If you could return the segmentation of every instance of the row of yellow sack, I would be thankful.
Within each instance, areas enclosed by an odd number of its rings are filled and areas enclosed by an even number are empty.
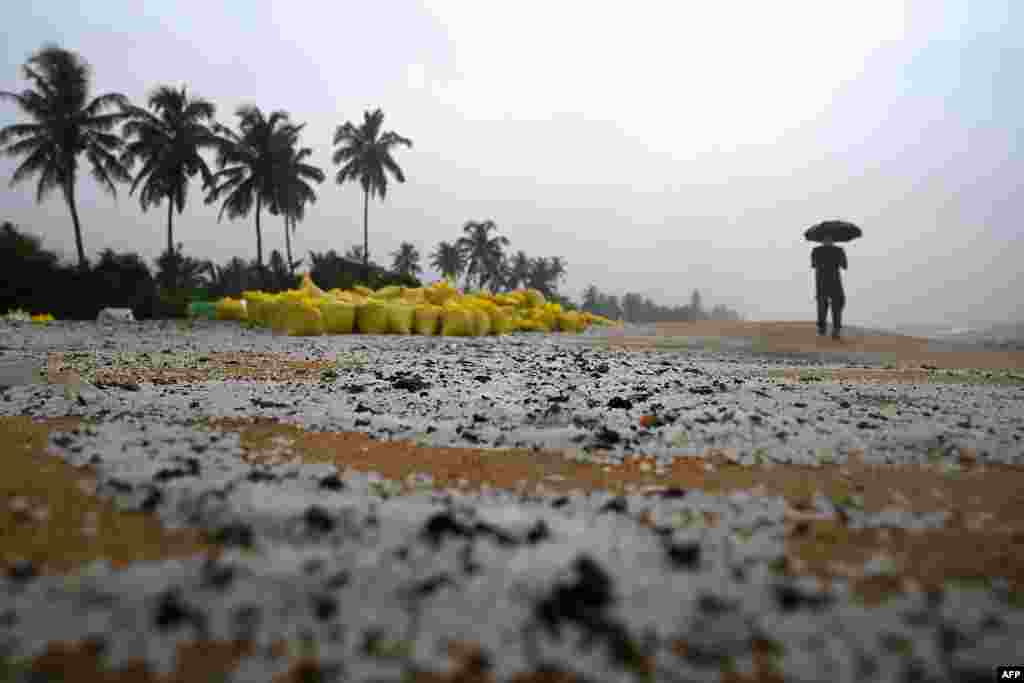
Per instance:
[[[408,304],[371,299],[361,303],[340,301],[327,297],[316,299],[283,297],[273,302],[249,295],[245,300],[222,299],[217,305],[217,318],[224,320],[247,320],[283,333],[300,336],[327,334],[406,334],[468,336],[509,333],[514,331],[581,332],[591,323],[589,314],[572,311],[555,311],[548,307],[520,312],[497,306],[489,310],[483,306],[450,302],[442,306],[430,304]]]
[[[520,290],[507,294],[477,294],[466,296],[444,281],[425,288],[386,287],[376,291],[358,286],[352,290],[320,290],[307,276],[301,289],[272,294],[257,291],[243,293],[243,299],[223,299],[216,303],[217,319],[246,321],[291,335],[346,334],[350,333],[473,336],[521,331],[578,332],[593,324],[613,324],[608,319],[585,312],[563,311],[559,304],[545,301],[543,295],[535,290]]]

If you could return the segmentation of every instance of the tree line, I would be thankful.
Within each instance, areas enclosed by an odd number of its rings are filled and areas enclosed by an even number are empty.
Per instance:
[[[72,218],[79,269],[88,269],[75,191],[83,157],[95,181],[116,197],[116,183],[130,183],[129,196],[136,192],[143,212],[167,202],[166,287],[174,288],[179,264],[173,236],[174,213],[182,214],[191,181],[199,175],[207,204],[220,204],[218,220],[254,216],[256,239],[256,268],[264,278],[261,217],[264,210],[283,219],[286,241],[286,267],[294,274],[290,237],[317,196],[314,185],[324,182],[325,172],[307,162],[312,150],[299,142],[305,124],[295,123],[284,109],[265,113],[253,104],[237,108],[237,131],[217,121],[214,104],[181,88],[159,85],[149,97],[147,109],[134,105],[121,93],[106,93],[91,98],[91,70],[78,54],[49,44],[28,58],[22,73],[31,86],[19,93],[0,90],[0,99],[11,100],[33,121],[0,128],[0,146],[8,156],[25,157],[11,177],[11,186],[38,175],[36,196],[39,203],[56,189],[62,193]],[[368,209],[370,197],[385,198],[390,177],[404,183],[404,174],[391,153],[398,147],[412,147],[412,141],[394,132],[382,130],[384,114],[378,109],[366,112],[360,125],[349,121],[337,126],[333,139],[337,184],[358,183],[364,194],[363,277],[368,280]],[[216,171],[206,162],[203,151],[215,155]]]
[[[143,109],[118,92],[91,96],[91,69],[78,54],[50,43],[31,55],[22,68],[29,87],[19,93],[0,90],[0,100],[13,101],[32,121],[0,128],[0,148],[9,156],[23,158],[10,179],[11,187],[36,176],[37,203],[58,189],[67,205],[73,224],[79,274],[59,272],[56,255],[43,250],[38,240],[8,224],[0,236],[6,264],[16,252],[37,255],[5,273],[29,278],[34,285],[75,282],[65,292],[113,295],[108,285],[115,280],[143,288],[131,296],[147,298],[141,315],[181,315],[189,298],[236,296],[246,289],[278,291],[296,286],[296,270],[304,262],[293,258],[291,237],[318,195],[315,187],[327,178],[323,170],[309,163],[312,150],[300,142],[305,123],[295,123],[284,109],[265,113],[254,104],[238,107],[236,130],[216,121],[216,105],[182,87],[156,86]],[[390,271],[370,260],[368,236],[369,199],[385,199],[390,179],[404,184],[405,175],[392,153],[414,145],[410,139],[383,129],[384,113],[377,109],[364,112],[362,123],[340,123],[332,137],[336,184],[356,183],[363,190],[363,243],[344,252],[309,253],[311,274],[322,288],[349,288],[358,282],[372,286],[396,283],[416,286],[422,269],[420,252],[411,242],[402,242],[392,258]],[[521,250],[508,254],[509,238],[500,235],[493,219],[467,221],[457,239],[440,242],[429,256],[431,265],[453,281],[463,278],[465,288],[504,291],[529,286],[572,309],[574,303],[557,292],[568,266],[562,257],[531,257]],[[166,242],[153,274],[138,254],[103,251],[95,268],[87,261],[75,190],[84,159],[93,178],[115,197],[118,183],[130,184],[129,196],[137,195],[143,213],[167,201]],[[184,255],[182,243],[174,241],[174,214],[184,212],[190,183],[199,176],[206,205],[220,205],[218,220],[254,217],[257,256],[253,263],[237,257],[222,265]],[[596,312],[629,319],[692,319],[700,310],[659,307],[641,296],[627,293],[621,302],[584,296],[584,305]],[[286,254],[273,251],[265,264],[261,218],[264,211],[283,220]],[[0,306],[23,300],[13,295],[19,287],[9,286],[0,293]],[[216,162],[210,165],[203,154],[211,154]]]
[[[715,320],[741,320],[741,314],[720,303],[708,311],[703,305],[699,290],[693,289],[689,305],[665,306],[656,304],[649,298],[637,293],[628,292],[622,297],[605,293],[592,284],[584,290],[580,309],[613,319],[619,319],[631,322],[653,322]]]

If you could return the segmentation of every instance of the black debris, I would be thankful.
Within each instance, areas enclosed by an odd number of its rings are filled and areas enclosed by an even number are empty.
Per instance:
[[[421,532],[421,538],[433,545],[435,549],[439,548],[445,535],[449,535],[461,537],[471,537],[473,532],[447,512],[441,512],[435,514],[428,519]]]
[[[631,401],[618,396],[615,396],[610,399],[607,405],[608,408],[613,409],[621,409],[628,410],[634,406]]]
[[[303,520],[307,526],[316,532],[323,533],[327,533],[334,529],[335,522],[326,510],[321,506],[315,504],[308,507],[303,516]]]
[[[344,490],[346,487],[345,483],[335,474],[331,474],[319,480],[319,488],[335,491]]]
[[[618,496],[603,504],[598,510],[598,514],[601,514],[609,512],[619,514],[626,514],[628,511],[628,501],[623,496]]]
[[[675,569],[680,569],[692,571],[699,569],[701,557],[701,551],[700,544],[696,542],[676,543],[670,542],[665,545],[666,553],[671,565]]]
[[[285,403],[257,398],[253,398],[249,400],[253,405],[259,408],[286,408],[290,405]]]
[[[415,376],[398,378],[392,382],[392,388],[397,389],[402,389],[413,392],[423,391],[430,388],[431,384],[427,383],[417,375],[413,375]]]

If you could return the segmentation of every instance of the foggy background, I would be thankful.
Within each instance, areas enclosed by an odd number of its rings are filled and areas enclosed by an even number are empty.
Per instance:
[[[238,105],[284,110],[306,127],[300,140],[327,175],[292,242],[296,257],[362,243],[362,192],[357,184],[336,185],[331,142],[336,126],[381,106],[385,128],[412,139],[414,147],[394,152],[408,182],[389,184],[387,200],[370,202],[370,258],[386,266],[401,241],[413,242],[421,252],[425,283],[437,278],[427,260],[439,241],[457,239],[466,220],[493,219],[511,244],[506,251],[566,258],[568,275],[558,289],[575,300],[590,282],[606,293],[638,292],[663,305],[685,304],[697,287],[707,308],[723,303],[752,320],[814,320],[813,275],[804,229],[821,220],[840,217],[862,226],[865,237],[845,246],[851,268],[844,273],[848,324],[893,327],[911,325],[970,326],[1024,319],[1023,161],[1022,157],[1024,45],[1020,5],[1012,0],[961,1],[633,3],[402,1],[313,3],[254,0],[147,2],[92,0],[87,3],[11,3],[6,9],[0,90],[22,91],[21,65],[50,40],[79,53],[92,67],[92,95],[120,91],[141,107],[158,84],[181,85],[216,104],[218,121],[236,130]],[[144,213],[122,184],[116,201],[100,189],[84,167],[76,185],[86,253],[92,259],[102,248],[137,251],[152,263],[166,245],[166,207]],[[174,231],[186,254],[223,263],[233,256],[256,257],[254,217],[216,222],[220,205],[205,205],[198,177]],[[0,158],[0,218],[43,237],[43,246],[74,259],[73,223],[59,191],[36,205],[36,176],[13,190],[6,187],[19,158]],[[264,254],[284,247],[283,220],[262,212]],[[0,127],[25,120],[12,102],[2,102]]]

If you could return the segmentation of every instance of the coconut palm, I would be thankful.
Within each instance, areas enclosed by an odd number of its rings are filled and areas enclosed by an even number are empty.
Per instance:
[[[150,206],[159,206],[164,199],[168,199],[167,226],[167,253],[171,255],[166,274],[168,287],[177,283],[177,274],[173,236],[173,215],[175,206],[180,216],[184,208],[189,180],[200,173],[205,187],[213,183],[213,175],[206,162],[200,154],[200,150],[216,148],[218,141],[210,126],[214,124],[215,106],[203,98],[189,97],[184,86],[179,91],[167,85],[158,87],[151,95],[148,104],[153,113],[130,105],[123,110],[129,119],[121,131],[128,142],[121,158],[125,165],[131,167],[140,159],[144,162],[131,187],[130,195],[141,185],[139,197],[141,208],[146,212]]]
[[[363,125],[355,126],[351,121],[337,127],[333,141],[336,148],[333,157],[333,164],[342,166],[337,173],[336,182],[340,185],[350,180],[358,181],[364,190],[364,237],[363,252],[364,278],[369,279],[368,225],[368,202],[371,195],[379,196],[383,200],[386,194],[389,173],[400,183],[404,183],[405,178],[401,169],[392,157],[391,150],[400,145],[412,148],[412,141],[391,131],[381,132],[384,115],[380,108],[371,112],[365,111]]]
[[[36,85],[19,93],[0,91],[0,99],[11,99],[35,122],[10,125],[0,130],[0,145],[8,155],[27,157],[14,172],[9,184],[13,186],[34,174],[39,173],[36,198],[39,203],[55,189],[60,189],[71,213],[80,268],[87,267],[75,195],[79,155],[84,153],[91,166],[92,176],[115,197],[114,181],[126,182],[130,180],[129,172],[115,154],[124,146],[119,136],[107,132],[124,119],[120,112],[103,114],[104,109],[127,105],[126,96],[116,93],[107,93],[89,100],[91,69],[77,54],[54,45],[47,45],[30,57],[23,67],[23,76]]]
[[[242,106],[235,112],[239,119],[239,134],[218,124],[215,131],[221,136],[218,143],[218,171],[214,176],[214,184],[206,199],[206,204],[214,203],[224,195],[223,205],[218,217],[219,222],[226,211],[230,219],[247,216],[255,204],[255,221],[257,241],[257,267],[261,278],[265,276],[262,255],[262,238],[260,224],[260,214],[264,203],[273,206],[280,198],[281,159],[282,139],[292,134],[295,128],[289,121],[288,114],[280,110],[272,112],[267,118],[257,106]]]
[[[405,275],[416,278],[422,270],[420,263],[420,253],[412,243],[408,242],[402,242],[399,249],[391,254],[393,258],[392,270],[401,275]]]
[[[315,203],[317,196],[308,181],[323,182],[326,174],[320,169],[305,162],[312,153],[310,148],[297,149],[298,135],[306,124],[302,124],[291,129],[286,129],[278,141],[282,146],[280,153],[281,169],[274,186],[278,193],[270,207],[271,213],[284,215],[285,225],[287,266],[292,278],[296,266],[300,263],[293,261],[290,240],[290,231],[294,233],[297,222],[304,218],[306,203]]]
[[[557,294],[558,283],[565,275],[565,261],[558,256],[549,258],[542,257],[531,260],[530,272],[527,282],[529,287],[537,289],[549,298]]]
[[[496,235],[491,238],[490,233],[498,228],[492,219],[484,221],[467,221],[463,228],[465,236],[459,238],[456,243],[465,256],[467,262],[466,273],[466,288],[470,287],[475,275],[478,279],[478,287],[483,288],[495,275],[500,267],[503,256],[503,247],[509,244],[508,238]]]
[[[529,279],[531,270],[531,262],[525,251],[519,250],[509,262],[506,271],[506,284],[509,289],[516,289],[520,287],[525,286]]]
[[[443,277],[455,280],[462,274],[465,268],[465,261],[463,252],[457,245],[446,241],[441,241],[434,252],[430,256],[431,259],[430,264],[441,272]]]

